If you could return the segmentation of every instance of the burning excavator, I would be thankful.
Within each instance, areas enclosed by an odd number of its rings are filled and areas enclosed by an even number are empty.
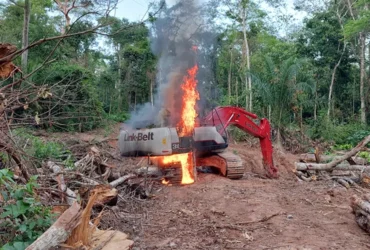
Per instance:
[[[119,137],[119,147],[121,156],[149,157],[149,163],[158,167],[164,176],[162,180],[163,184],[172,183],[191,184],[196,180],[196,167],[211,167],[217,169],[222,175],[231,179],[240,179],[244,174],[244,168],[243,163],[240,157],[230,152],[226,151],[228,144],[227,127],[233,125],[246,132],[254,136],[259,138],[263,157],[263,164],[266,170],[268,177],[274,178],[278,178],[277,168],[274,166],[272,154],[272,146],[270,134],[270,125],[267,119],[261,118],[258,125],[252,120],[259,118],[255,114],[248,112],[241,108],[228,106],[215,108],[208,115],[202,119],[197,119],[197,113],[195,108],[197,99],[199,101],[199,94],[196,89],[196,79],[197,65],[188,70],[188,76],[185,77],[181,87],[184,93],[181,114],[181,121],[174,127],[165,127],[137,129],[127,128],[121,130]]]

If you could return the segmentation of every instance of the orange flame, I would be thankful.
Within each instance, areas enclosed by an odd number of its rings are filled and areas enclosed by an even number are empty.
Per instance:
[[[200,99],[199,94],[196,88],[197,84],[196,75],[198,70],[198,66],[196,65],[188,70],[188,75],[184,77],[181,87],[184,92],[182,102],[181,119],[179,123],[177,124],[180,129],[179,136],[191,136],[194,129],[195,124],[195,120],[197,116],[196,107],[196,101]],[[182,172],[182,177],[181,184],[190,184],[194,183],[194,175],[193,156],[191,152],[190,153],[178,154],[167,156],[162,156],[162,162],[164,165],[168,165],[179,162],[181,164]],[[169,182],[166,180],[162,180],[162,183],[167,185]],[[194,45],[193,50],[198,49]]]
[[[182,173],[182,179],[181,184],[189,184],[194,183],[193,168],[193,164],[192,153],[185,153],[183,154],[177,154],[163,157],[163,164],[168,164],[180,162],[181,163]]]
[[[196,106],[196,101],[200,99],[199,94],[196,88],[197,85],[196,74],[198,70],[198,66],[196,65],[188,70],[188,76],[184,77],[184,81],[181,87],[184,92],[182,103],[181,120],[178,124],[178,127],[181,128],[180,132],[180,136],[187,136],[191,135],[194,128],[195,123],[195,119],[198,115],[195,108]]]
[[[168,180],[164,179],[162,179],[162,184],[167,185],[170,183]]]

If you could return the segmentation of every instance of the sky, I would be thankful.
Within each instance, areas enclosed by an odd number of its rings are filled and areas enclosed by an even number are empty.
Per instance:
[[[147,13],[148,5],[151,0],[120,0],[114,15],[119,18],[126,18],[132,21],[138,21],[146,18],[143,16]],[[281,9],[278,14],[275,9],[272,8],[266,4],[262,4],[264,10],[268,12],[270,17],[278,19],[278,15],[284,14],[293,16],[295,21],[292,23],[290,23],[291,26],[296,25],[296,28],[302,24],[304,18],[307,14],[304,12],[299,12],[294,9],[294,0],[285,0],[286,4],[286,9]],[[176,2],[176,0],[166,0],[167,4],[170,5]],[[280,35],[284,36],[285,31],[280,31]],[[281,29],[288,29],[288,27],[281,27]],[[208,0],[200,0],[201,3]]]
[[[121,18],[125,17],[131,21],[137,21],[142,19],[146,12],[149,4],[150,0],[120,0],[115,14],[116,16]],[[294,0],[286,0],[284,1],[288,4],[286,9],[287,13],[294,15],[297,19],[303,19],[303,14],[302,12],[298,12],[294,10]],[[177,1],[175,0],[166,0],[166,2],[170,5],[175,2]],[[266,5],[265,5],[267,9],[273,10]]]
[[[126,18],[130,20],[131,21],[137,21],[142,19],[145,14],[147,10],[148,6],[150,0],[120,0],[116,11],[115,16],[121,18]]]

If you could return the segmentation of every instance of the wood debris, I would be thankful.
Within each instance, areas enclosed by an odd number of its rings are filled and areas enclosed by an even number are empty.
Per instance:
[[[17,47],[13,45],[8,43],[0,43],[0,58],[6,58],[5,62],[0,62],[0,78],[4,79],[9,77],[15,74],[16,72],[20,71],[18,67],[13,64],[12,61],[13,57],[12,54],[17,51]]]
[[[366,194],[368,195],[365,195],[361,198],[356,195],[352,196],[351,199],[351,206],[355,215],[355,219],[358,225],[364,230],[368,233],[370,233],[370,194]]]
[[[358,145],[351,150],[333,158],[329,163],[320,163],[320,161],[326,161],[329,157],[320,155],[318,151],[313,154],[303,154],[299,157],[301,162],[296,162],[294,172],[300,180],[308,181],[312,181],[320,179],[335,180],[341,185],[347,188],[361,184],[369,185],[370,181],[370,165],[368,165],[367,161],[357,156],[359,152],[363,151],[366,146],[370,141],[370,135],[362,140]]]
[[[54,224],[35,241],[31,245],[26,248],[26,250],[45,250],[50,249],[59,245],[67,240],[71,233],[76,227],[80,222],[80,220],[82,213],[80,205],[75,201],[57,220]]]

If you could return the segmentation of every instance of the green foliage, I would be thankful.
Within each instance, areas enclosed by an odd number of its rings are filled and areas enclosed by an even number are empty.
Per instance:
[[[35,194],[34,189],[38,187],[35,176],[31,177],[28,183],[24,185],[18,185],[13,179],[13,173],[7,169],[0,169],[0,194],[3,199],[2,205],[0,208],[0,232],[0,244],[4,246],[0,250],[15,250],[24,249],[40,236],[43,232],[49,228],[52,223],[52,219],[51,209],[42,205]]]
[[[305,60],[301,59],[290,58],[278,64],[273,61],[271,57],[267,56],[265,58],[265,66],[264,71],[254,78],[258,92],[258,96],[261,100],[264,107],[271,107],[271,121],[277,128],[281,128],[287,125],[290,121],[290,114],[298,109],[298,107],[304,104],[305,99],[309,99],[312,95],[313,85],[310,75],[304,71]]]
[[[16,138],[17,142],[21,145],[25,145],[25,151],[28,155],[38,159],[40,161],[49,160],[53,160],[58,161],[70,168],[73,168],[75,160],[71,152],[65,148],[63,144],[57,142],[49,141],[45,141],[35,136],[31,135],[30,131],[25,129],[18,129],[13,132]]]
[[[120,112],[122,113],[112,114],[105,114],[106,119],[111,120],[117,122],[123,122],[129,119],[130,118],[130,114],[126,112]]]
[[[360,157],[367,160],[367,162],[370,162],[370,153],[365,151],[361,152],[357,155]]]
[[[355,146],[362,140],[367,136],[370,135],[370,128],[364,128],[362,124],[358,123],[346,123],[348,124],[342,123],[336,124],[335,122],[326,120],[326,117],[321,117],[317,123],[313,126],[309,132],[310,136],[315,139],[318,138],[322,138],[327,141],[331,141],[336,144],[336,149],[349,149]]]
[[[369,27],[370,17],[370,11],[368,7],[368,5],[370,2],[369,0],[360,0],[355,2],[353,7],[359,12],[358,14],[358,18],[353,20],[349,20],[344,26],[344,36],[347,40],[348,39],[352,38],[360,32],[367,31],[369,31],[370,25]]]
[[[339,150],[348,150],[352,149],[353,146],[350,144],[338,144],[340,145],[336,145],[335,144],[334,149]]]
[[[103,106],[99,98],[99,93],[95,82],[93,78],[93,74],[90,70],[75,64],[69,64],[64,62],[60,62],[52,65],[41,72],[35,77],[35,81],[40,82],[45,78],[50,84],[50,90],[53,95],[51,99],[51,106],[49,103],[45,104],[39,102],[35,105],[31,105],[29,112],[37,112],[41,114],[40,119],[44,127],[56,130],[73,131],[84,131],[93,129],[101,125],[101,118],[103,114]],[[53,107],[53,117],[49,117],[49,112],[50,106]]]

